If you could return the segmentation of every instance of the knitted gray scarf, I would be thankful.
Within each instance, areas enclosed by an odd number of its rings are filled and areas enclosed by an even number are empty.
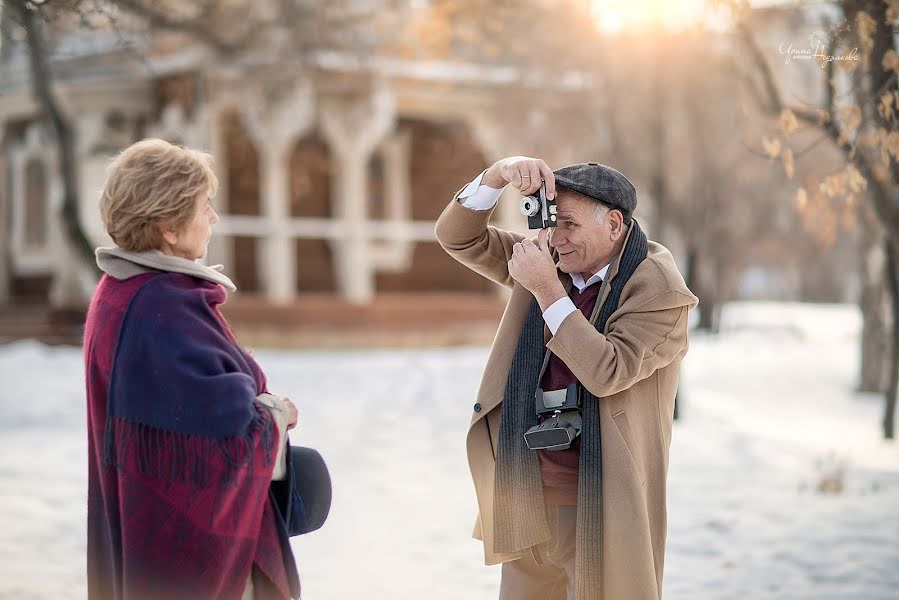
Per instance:
[[[537,453],[527,448],[523,436],[526,430],[538,422],[534,407],[534,397],[545,352],[544,325],[540,308],[535,299],[525,320],[511,365],[504,394],[496,460],[494,496],[494,551],[499,552],[517,552],[550,540],[551,534],[546,517],[540,468]],[[580,452],[576,544],[576,600],[598,600],[601,594],[602,498],[601,458],[598,399],[580,385],[581,390],[583,426]],[[617,309],[623,287],[647,254],[647,239],[636,221],[632,221],[633,229],[619,258],[620,264],[617,274],[611,281],[609,293],[597,317],[595,325],[597,330],[604,333],[608,318]]]

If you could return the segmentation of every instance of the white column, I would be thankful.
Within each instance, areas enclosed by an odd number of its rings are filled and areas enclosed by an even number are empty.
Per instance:
[[[263,241],[262,263],[261,268],[268,298],[276,302],[288,302],[295,296],[297,287],[295,243],[286,228],[289,211],[288,176],[286,166],[289,149],[271,144],[260,148],[260,160],[262,204],[263,212],[268,221],[269,234]]]
[[[263,250],[260,254],[259,270],[262,275],[267,298],[273,302],[282,303],[288,302],[296,296],[297,283],[295,243],[288,230],[289,208],[289,177],[288,165],[291,149],[296,140],[312,127],[314,114],[314,90],[309,82],[301,81],[274,102],[270,102],[258,94],[248,97],[244,106],[242,117],[259,153],[260,161],[260,183],[263,215],[267,222],[268,235],[262,240]]]
[[[374,297],[374,269],[369,251],[370,243],[368,232],[368,162],[375,148],[393,126],[395,115],[394,102],[386,87],[380,85],[370,94],[350,99],[342,98],[330,98],[322,102],[321,117],[322,131],[335,157],[334,186],[335,216],[339,221],[344,236],[333,245],[340,291],[346,299],[357,304],[368,304]]]
[[[48,186],[49,204],[51,213],[50,242],[53,277],[49,293],[50,304],[58,309],[81,309],[86,308],[97,280],[93,267],[85,258],[67,233],[62,213],[64,190],[61,177],[52,177]],[[79,213],[84,200],[79,196]],[[80,157],[76,151],[75,160],[80,164]],[[75,173],[79,172],[79,165],[75,164]],[[51,172],[57,172],[56,165],[54,164]],[[76,218],[80,219],[80,213]]]
[[[92,271],[66,234],[62,220],[63,187],[58,167],[57,150],[42,125],[36,124],[27,129],[25,143],[11,150],[11,165],[13,213],[11,237],[11,255],[13,267],[16,273],[35,275],[40,274],[50,274],[52,278],[48,299],[53,307],[83,309],[86,305],[95,283]],[[26,167],[32,159],[38,161],[43,167],[46,178],[46,219],[44,225],[48,234],[45,245],[40,248],[29,247],[26,243],[25,205],[28,200],[26,196]]]
[[[393,228],[393,232],[398,236],[383,240],[379,240],[371,245],[372,267],[377,272],[404,272],[411,267],[415,242],[406,234],[411,224],[410,154],[411,142],[411,134],[408,130],[399,132],[383,141],[378,150],[384,162],[385,205],[386,211],[385,218]]]
[[[468,125],[473,137],[487,160],[489,165],[498,160],[514,153],[511,149],[508,131],[498,124],[497,118],[487,113],[474,113],[468,117]],[[520,196],[517,190],[509,186],[504,189],[497,202],[497,207],[493,216],[494,224],[501,228],[522,233],[527,233],[526,219],[520,212]],[[500,298],[508,298],[509,290],[504,286],[498,285],[493,289]]]
[[[206,132],[207,144],[203,147],[211,153],[214,159],[213,168],[219,183],[218,191],[213,202],[214,208],[221,216],[229,213],[229,196],[228,181],[229,165],[227,161],[226,142],[221,122],[223,110],[219,103],[202,105],[198,112],[196,120],[198,130]],[[225,274],[232,276],[234,272],[233,247],[230,237],[214,232],[208,248],[207,264],[221,264]]]
[[[105,180],[107,167],[118,145],[103,139],[106,115],[102,112],[81,112],[74,120],[77,144],[76,156],[78,157],[79,213],[83,228],[90,239],[96,246],[111,244],[112,242],[105,233],[100,216],[98,202]],[[109,148],[108,152],[96,153],[94,149],[98,142]]]

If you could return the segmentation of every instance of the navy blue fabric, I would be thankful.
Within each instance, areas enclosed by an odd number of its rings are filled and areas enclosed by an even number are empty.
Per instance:
[[[141,288],[132,301],[121,330],[128,333],[121,336],[111,379],[108,416],[177,433],[223,438],[244,435],[257,416],[252,400],[265,389],[261,374],[256,377],[250,374],[257,372],[241,349],[229,338],[222,322],[206,298],[205,289],[198,289],[195,282],[183,282],[189,277],[171,274],[155,277]],[[221,293],[210,288],[209,293]]]

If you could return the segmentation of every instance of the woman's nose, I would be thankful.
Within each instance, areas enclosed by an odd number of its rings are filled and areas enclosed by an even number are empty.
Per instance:
[[[211,208],[210,224],[214,225],[218,223],[219,221],[219,217],[215,210]]]

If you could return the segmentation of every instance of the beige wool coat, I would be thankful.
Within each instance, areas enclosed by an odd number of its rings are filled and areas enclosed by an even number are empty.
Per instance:
[[[599,410],[603,476],[602,591],[605,600],[660,599],[667,525],[666,485],[674,406],[680,363],[688,348],[688,313],[697,303],[697,298],[689,291],[668,249],[649,241],[647,258],[641,263],[623,289],[618,309],[609,317],[605,336],[578,310],[566,317],[554,337],[546,329],[547,348],[561,358],[588,391],[601,400]],[[436,222],[436,236],[441,245],[451,256],[474,271],[512,289],[489,356],[474,407],[467,438],[467,453],[480,511],[473,536],[484,542],[485,562],[489,565],[515,560],[523,555],[494,552],[493,537],[493,503],[495,460],[500,424],[502,399],[517,341],[533,296],[510,277],[507,265],[515,245],[524,236],[487,225],[491,212],[466,209],[454,198]],[[600,291],[597,307],[603,305],[619,263],[614,260]],[[559,272],[560,279],[570,286],[569,275]]]

